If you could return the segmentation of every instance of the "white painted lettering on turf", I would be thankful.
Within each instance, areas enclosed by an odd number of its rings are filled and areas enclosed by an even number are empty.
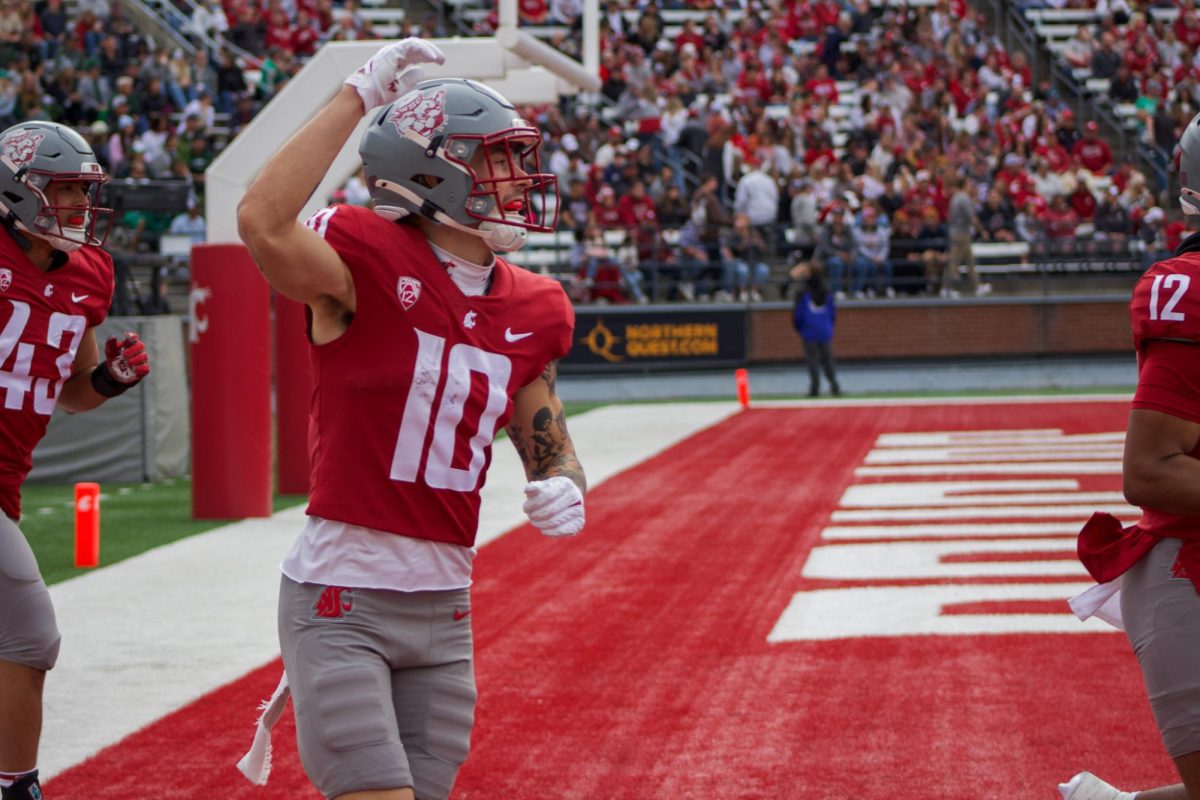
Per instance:
[[[855,474],[857,479],[886,477],[890,480],[849,486],[801,572],[809,580],[905,582],[904,586],[867,586],[808,590],[796,593],[768,638],[773,642],[884,636],[1104,632],[1116,630],[1102,623],[1081,624],[1070,612],[1065,599],[1092,584],[1044,581],[1048,578],[1088,578],[1074,554],[1076,532],[1093,511],[1106,511],[1130,521],[1139,513],[1116,491],[1082,491],[1076,475],[1120,475],[1121,432],[1065,435],[1055,428],[1021,431],[958,431],[882,434]],[[1005,578],[1007,583],[970,584],[962,581]],[[987,476],[984,480],[959,479],[971,475]],[[939,581],[928,585],[912,585],[912,581]]]
[[[813,549],[803,569],[805,578],[839,580],[876,580],[951,579],[1022,576],[1068,576],[1086,579],[1087,573],[1075,555],[1075,536],[1055,538],[918,542],[863,543],[822,545]],[[1029,560],[1013,560],[1010,556],[1030,555]],[[1061,558],[1045,559],[1045,554],[1062,554]]]
[[[996,431],[981,431],[914,432],[881,434],[876,441],[876,447],[943,446],[978,446],[985,443],[990,444],[1065,442],[1123,442],[1124,432],[1111,432],[1064,435],[1060,429],[1035,429],[1019,431],[1000,430]]]
[[[898,508],[872,508],[835,511],[832,515],[833,520],[840,523],[853,522],[925,521],[963,519],[1041,519],[1070,518],[1079,521],[1080,526],[1096,510],[1120,516],[1136,515],[1136,510],[1125,503],[1115,504],[1086,503],[1067,505],[1022,506],[997,504],[982,506]]]
[[[1119,459],[1122,454],[1122,446],[1115,443],[1066,444],[1058,446],[1040,442],[1035,445],[968,447],[910,448],[878,448],[870,452],[864,460],[865,464],[899,464],[957,462],[971,462],[985,460],[1008,461],[1050,459],[1060,459],[1067,456],[1076,459]]]
[[[888,508],[922,506],[963,506],[997,504],[1014,505],[1034,503],[1111,503],[1123,501],[1121,492],[1079,492],[1079,481],[1068,479],[1046,479],[1041,480],[1000,480],[921,482],[915,481],[862,484],[849,487],[841,498],[840,505],[846,508]],[[953,466],[949,470],[957,471]]]
[[[1062,522],[1036,523],[940,523],[901,525],[886,525],[830,526],[822,531],[821,537],[823,541],[874,539],[953,538],[957,539],[976,538],[993,538],[1063,535],[1074,536],[1080,527],[1076,522]]]
[[[1081,461],[987,462],[955,463],[954,472],[960,475],[990,475],[1003,474],[1024,475],[1028,474],[1051,475],[1111,474],[1120,471],[1120,458],[1115,459]],[[888,477],[945,475],[947,471],[945,463],[928,464],[906,464],[857,467],[854,472],[858,477]]]
[[[1083,624],[1069,612],[1066,598],[1087,588],[1091,582],[961,585],[869,587],[804,591],[795,594],[767,639],[771,642],[828,640],[853,638],[925,635],[961,635],[1027,633],[1081,633],[1112,632],[1116,630],[1095,618]],[[946,614],[943,609],[958,604],[1061,600],[1062,613],[1012,613]]]

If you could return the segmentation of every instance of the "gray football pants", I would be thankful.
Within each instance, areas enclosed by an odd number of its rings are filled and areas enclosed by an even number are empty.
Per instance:
[[[299,754],[308,777],[328,799],[354,791],[413,787],[417,800],[445,800],[468,751],[476,701],[469,591],[409,592],[345,588],[297,583],[284,576],[281,582],[278,623],[281,648],[295,710]]]

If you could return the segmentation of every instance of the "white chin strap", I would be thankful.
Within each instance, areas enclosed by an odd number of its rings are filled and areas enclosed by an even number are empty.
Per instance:
[[[75,252],[82,247],[87,236],[86,229],[82,227],[62,227],[62,232],[77,238],[73,239],[58,235],[31,229],[17,220],[16,227],[25,233],[41,239],[50,244],[53,248],[68,254]]]
[[[1185,215],[1191,216],[1200,214],[1200,207],[1197,206],[1200,201],[1200,193],[1185,187],[1181,191],[1179,202],[1182,210]]]
[[[509,225],[492,222],[482,222],[478,228],[479,234],[489,248],[496,252],[508,253],[521,249],[526,243],[528,236],[528,231],[525,227],[517,225]],[[506,219],[522,219],[519,215],[504,214]]]
[[[82,228],[63,228],[63,232],[73,237],[77,236],[79,239],[67,238],[62,236],[47,234],[42,237],[45,239],[57,249],[69,254],[79,249],[83,244],[82,239],[86,238],[86,231]]]
[[[513,252],[523,247],[528,237],[528,229],[523,226],[484,221],[474,228],[458,222],[443,212],[437,211],[433,214],[436,222],[478,237],[493,251],[504,253]],[[382,179],[376,179],[376,184],[404,198],[419,207],[424,203],[416,194],[392,182]],[[376,213],[390,220],[400,219],[410,214],[409,210],[395,206],[384,206],[376,205],[374,209]],[[523,217],[513,214],[504,214],[505,218],[514,221],[521,221]]]

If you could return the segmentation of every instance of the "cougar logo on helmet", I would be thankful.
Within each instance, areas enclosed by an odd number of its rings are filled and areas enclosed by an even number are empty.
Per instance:
[[[3,140],[3,155],[18,167],[23,167],[30,163],[36,155],[39,146],[45,138],[45,134],[22,130],[11,134]]]
[[[445,92],[441,90],[427,93],[419,90],[410,94],[408,100],[401,99],[393,108],[388,118],[403,137],[410,130],[426,139],[445,127]]]

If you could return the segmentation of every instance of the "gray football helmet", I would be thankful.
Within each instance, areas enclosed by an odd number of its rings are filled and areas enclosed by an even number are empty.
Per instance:
[[[1179,170],[1180,178],[1180,195],[1179,199],[1183,212],[1187,215],[1200,215],[1200,114],[1196,114],[1188,123],[1181,137],[1179,146],[1180,152]]]
[[[537,128],[522,119],[509,101],[483,84],[463,79],[437,79],[420,82],[412,91],[376,112],[361,141],[359,150],[375,212],[392,220],[413,213],[480,237],[493,251],[510,252],[523,246],[528,231],[551,232],[556,227],[559,203],[556,176],[541,171],[540,155],[541,135]]]
[[[0,133],[0,214],[5,222],[19,230],[46,240],[57,249],[70,253],[83,245],[101,245],[103,240],[94,234],[100,216],[111,214],[111,210],[99,207],[99,189],[108,179],[91,148],[81,135],[69,127],[53,122],[31,121],[17,124]],[[86,206],[56,205],[53,181],[83,182],[87,197]],[[60,222],[60,214],[76,211],[65,223]]]

